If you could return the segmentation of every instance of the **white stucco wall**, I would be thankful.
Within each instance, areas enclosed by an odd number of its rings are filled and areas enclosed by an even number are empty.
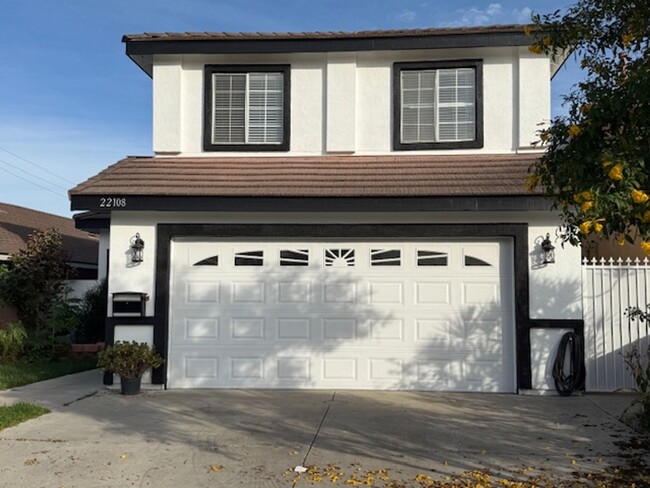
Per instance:
[[[153,325],[119,325],[115,327],[114,336],[114,341],[125,341],[127,342],[134,341],[148,344],[149,346],[153,346]],[[151,384],[151,370],[149,370],[142,376],[142,384]],[[120,380],[118,375],[114,375],[114,384],[119,384]]]
[[[484,145],[482,149],[445,152],[458,153],[485,153],[512,152],[529,147],[541,122],[548,121],[550,113],[550,62],[546,57],[529,53],[526,48],[504,47],[498,48],[421,50],[375,52],[244,55],[156,55],[154,59],[153,80],[154,113],[153,128],[154,153],[162,155],[201,156],[253,156],[261,153],[242,152],[224,153],[204,152],[202,148],[203,120],[203,69],[206,64],[291,64],[291,155],[320,155],[330,153],[387,154],[392,152],[392,68],[394,62],[483,59]],[[266,156],[283,156],[287,154],[270,152]]]
[[[563,335],[568,332],[572,332],[571,329],[532,328],[530,332],[531,350],[531,363],[532,389],[537,390],[555,390],[555,386],[553,376],[553,369],[559,346],[560,341]]]

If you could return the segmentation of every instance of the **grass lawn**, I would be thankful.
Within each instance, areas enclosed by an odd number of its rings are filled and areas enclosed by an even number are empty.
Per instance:
[[[26,403],[18,403],[10,406],[4,406],[0,405],[0,430],[17,425],[25,421],[42,415],[49,412],[49,410],[40,406]]]
[[[70,374],[96,368],[97,358],[75,358],[61,361],[24,362],[13,364],[0,364],[0,390],[8,389],[40,381]]]

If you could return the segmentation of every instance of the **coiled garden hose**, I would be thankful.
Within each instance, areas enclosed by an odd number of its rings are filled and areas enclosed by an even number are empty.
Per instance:
[[[556,389],[560,396],[568,396],[574,391],[583,389],[585,378],[584,357],[582,340],[580,336],[573,332],[568,332],[561,338],[553,369],[553,376]],[[568,366],[568,372],[564,370],[567,359],[567,352],[570,356]]]

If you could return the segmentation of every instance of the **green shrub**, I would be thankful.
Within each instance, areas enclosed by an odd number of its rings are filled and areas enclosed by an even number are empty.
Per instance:
[[[154,348],[145,343],[116,341],[115,344],[98,353],[98,366],[106,372],[112,372],[124,378],[135,378],[139,377],[150,368],[156,368],[161,366],[165,360],[156,352]]]
[[[27,337],[27,333],[24,327],[20,321],[18,321],[9,323],[7,329],[0,329],[0,362],[9,363],[17,361],[21,355],[22,355]]]
[[[80,322],[80,312],[78,301],[74,300],[66,300],[59,297],[53,300],[47,318],[47,327],[37,329],[28,331],[28,337],[26,345],[30,358],[43,359],[49,359],[65,352],[71,340],[71,336],[78,327]]]

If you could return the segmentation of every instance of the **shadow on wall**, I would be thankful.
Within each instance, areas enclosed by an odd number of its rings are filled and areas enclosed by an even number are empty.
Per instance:
[[[463,305],[463,281],[447,275],[436,279],[435,269],[428,269],[420,280],[389,273],[390,267],[370,268],[367,280],[360,280],[344,268],[315,269],[298,267],[250,271],[240,276],[227,275],[225,283],[218,267],[204,266],[201,270],[175,274],[170,295],[172,314],[170,321],[169,387],[211,388],[215,387],[328,388],[338,389],[355,388],[484,391],[514,391],[514,340],[513,297],[500,297],[502,290],[512,290],[505,277],[499,284],[475,278],[490,297]]]

